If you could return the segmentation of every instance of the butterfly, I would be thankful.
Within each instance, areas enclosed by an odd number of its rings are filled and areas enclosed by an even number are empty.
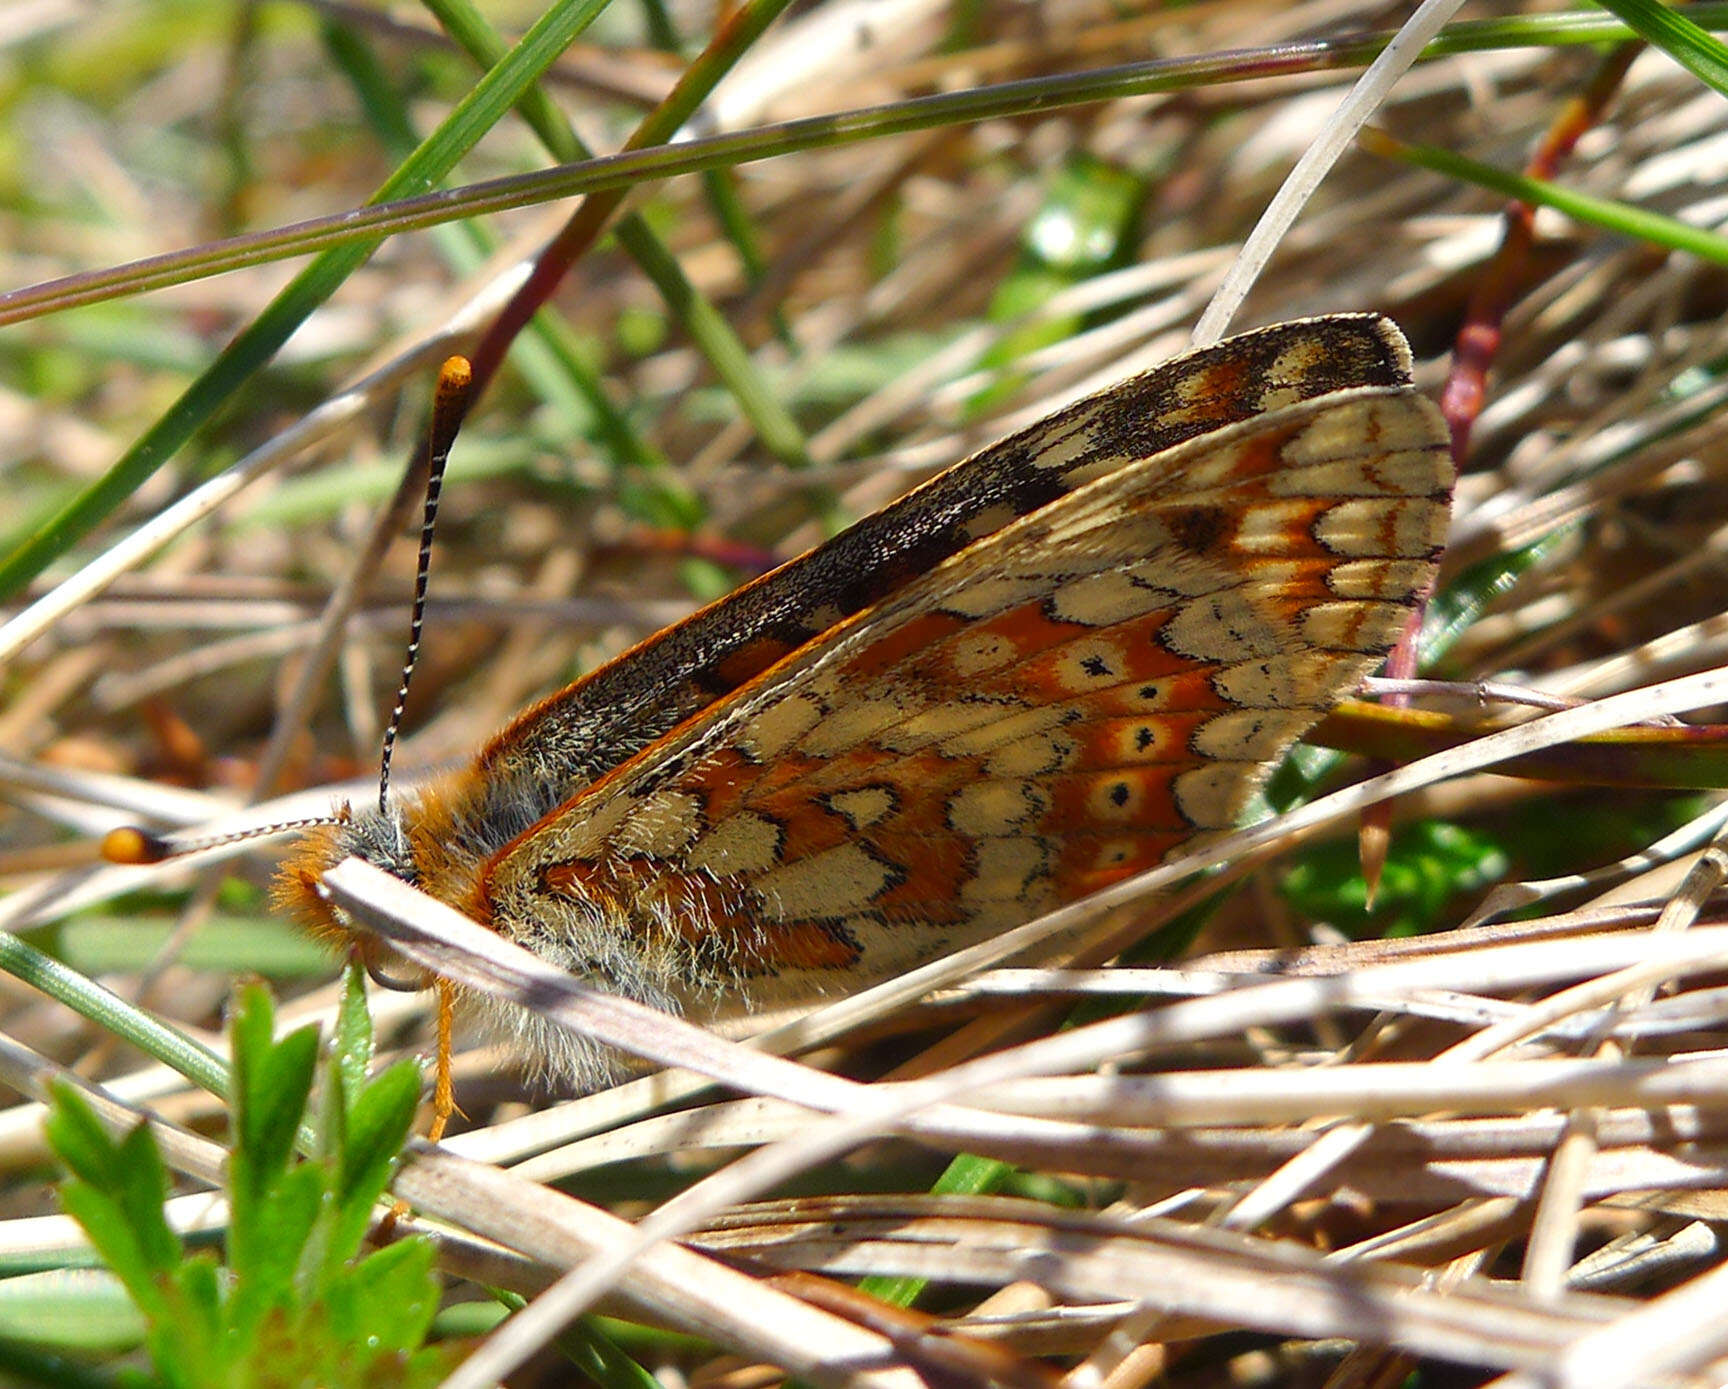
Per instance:
[[[319,873],[353,853],[401,877],[584,980],[641,1002],[706,1018],[854,990],[1146,870],[1200,833],[1230,829],[1276,759],[1391,648],[1432,582],[1445,535],[1454,470],[1440,413],[1412,387],[1410,352],[1398,328],[1382,316],[1350,313],[1276,325],[1194,351],[1078,402],[968,458],[838,535],[647,640],[519,715],[467,765],[392,803],[310,830],[282,867],[277,895],[315,933],[344,936],[349,928],[316,889]],[[589,1089],[612,1073],[595,1047],[513,1009],[503,1020],[531,1064],[557,1082]]]

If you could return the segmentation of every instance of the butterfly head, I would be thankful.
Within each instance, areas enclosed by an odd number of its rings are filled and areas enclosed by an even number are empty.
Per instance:
[[[387,808],[370,808],[357,814],[345,803],[333,819],[310,826],[281,864],[274,886],[274,901],[312,934],[323,939],[350,940],[354,931],[320,889],[320,875],[347,857],[357,857],[407,882],[418,886],[420,877],[409,832],[399,805],[393,802]]]

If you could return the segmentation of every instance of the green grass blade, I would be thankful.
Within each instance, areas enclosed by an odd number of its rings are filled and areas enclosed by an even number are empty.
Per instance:
[[[1599,0],[1603,8],[1613,13],[1642,38],[1667,53],[1689,72],[1722,95],[1728,96],[1728,48],[1686,13],[1653,0]]]
[[[1504,171],[1443,149],[1400,141],[1377,129],[1365,129],[1358,140],[1364,149],[1470,182],[1518,201],[1553,208],[1581,223],[1624,236],[1696,255],[1713,264],[1728,264],[1728,237],[1631,205],[1582,193],[1552,182]]]
[[[378,237],[326,250],[288,285],[254,322],[242,331],[172,406],[103,477],[78,495],[0,563],[0,598],[11,597],[106,518],[158,470],[225,401],[271,359],[288,337],[376,248]],[[373,200],[374,204],[425,191],[441,180],[604,7],[609,0],[562,0],[537,22],[504,60],[488,72],[436,131],[384,182]]]

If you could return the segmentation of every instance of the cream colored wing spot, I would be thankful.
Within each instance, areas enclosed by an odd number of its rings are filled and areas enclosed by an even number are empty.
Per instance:
[[[818,796],[817,800],[829,810],[845,819],[854,831],[861,831],[879,822],[893,812],[898,804],[898,798],[892,788],[880,784]]]
[[[1302,536],[1313,508],[1312,500],[1300,498],[1279,503],[1257,502],[1238,514],[1234,533],[1230,539],[1230,549],[1257,561],[1259,555],[1284,555],[1290,553],[1293,538]]]
[[[788,696],[759,708],[740,732],[738,744],[746,756],[759,763],[771,761],[781,756],[822,721],[824,711],[815,699],[799,695]]]
[[[958,677],[977,677],[1014,662],[1019,657],[1019,650],[1013,642],[1000,634],[986,632],[965,634],[950,643],[947,655],[948,664]]]
[[[960,894],[963,905],[970,908],[985,903],[1017,903],[1027,900],[1027,893],[1048,873],[1048,848],[1040,838],[1030,836],[980,840],[974,847],[974,872],[962,886]]]
[[[1004,502],[984,508],[968,518],[962,527],[962,532],[968,539],[977,539],[992,534],[1018,519],[1020,514],[1015,508]]]
[[[623,854],[646,854],[669,856],[680,852],[694,840],[703,824],[702,804],[696,795],[687,792],[666,789],[638,800],[629,818],[620,827],[613,842]]]
[[[1387,494],[1428,497],[1448,494],[1454,481],[1454,471],[1443,425],[1436,411],[1432,416],[1432,423],[1440,431],[1438,441],[1415,438],[1398,440],[1400,447],[1389,448],[1373,461],[1372,470]],[[1432,409],[1424,399],[1421,403],[1426,409]]]
[[[537,836],[543,836],[546,849],[543,857],[549,860],[563,860],[592,857],[603,849],[615,830],[637,806],[638,799],[626,793],[596,798],[586,798],[569,814],[563,816],[554,824],[539,831]]]
[[[1243,465],[1243,448],[1239,445],[1214,448],[1194,457],[1184,465],[1180,477],[1180,495],[1190,504],[1197,502],[1203,504],[1213,499],[1206,494],[1229,488],[1237,481]]]
[[[954,758],[986,755],[1018,741],[1059,728],[1072,717],[1063,706],[1054,704],[1025,706],[1015,705],[997,705],[998,716],[992,721],[943,740],[935,749],[944,756]]]
[[[1312,377],[1318,368],[1325,364],[1327,347],[1316,337],[1291,339],[1288,345],[1274,357],[1265,370],[1265,379],[1270,382],[1291,382]],[[1289,386],[1264,389],[1258,401],[1260,410],[1269,412],[1298,398]]]
[[[1279,452],[1284,468],[1269,479],[1274,492],[1283,495],[1281,485],[1302,485],[1304,475],[1345,463],[1359,476],[1363,471],[1363,459],[1377,453],[1381,397],[1335,399],[1318,410],[1285,440]],[[1342,495],[1349,495],[1358,489],[1346,486]]]
[[[941,611],[963,618],[983,619],[1038,600],[1044,596],[1048,586],[1047,575],[1040,572],[1029,574],[1004,574],[979,577],[941,596],[938,605]]]
[[[1337,565],[1327,576],[1328,588],[1341,599],[1351,600],[1374,599],[1396,600],[1414,595],[1424,587],[1432,576],[1432,565],[1422,560],[1378,560],[1351,561]]]
[[[1384,492],[1384,486],[1360,457],[1329,458],[1273,473],[1266,480],[1267,491],[1274,496],[1287,499],[1314,499]]]
[[[1443,540],[1446,512],[1440,505],[1421,498],[1366,498],[1345,500],[1328,509],[1313,525],[1313,539],[1335,554],[1351,557],[1421,557],[1430,555]]]
[[[1095,627],[1105,627],[1134,619],[1173,605],[1176,596],[1161,588],[1149,587],[1137,581],[1129,572],[1106,571],[1061,583],[1052,593],[1047,604],[1047,612],[1057,620]]]
[[[1119,453],[1100,456],[1068,469],[1064,475],[1064,481],[1073,490],[1118,472],[1125,467],[1141,461],[1141,455]]]
[[[1023,737],[1006,744],[990,756],[983,766],[987,775],[1001,777],[1036,777],[1050,774],[1069,766],[1078,752],[1078,746],[1072,738],[1058,732],[1043,735]]]
[[[1321,604],[1302,612],[1300,619],[1300,628],[1303,640],[1311,645],[1339,650],[1375,651],[1384,649],[1386,634],[1397,631],[1410,617],[1408,608],[1392,603],[1342,602]]]
[[[989,780],[971,783],[949,798],[945,818],[951,828],[968,838],[985,839],[1012,836],[1048,810],[1048,799],[1033,783],[1019,780]]]
[[[1233,706],[1256,709],[1313,709],[1321,699],[1349,685],[1352,673],[1363,666],[1360,656],[1320,651],[1299,651],[1236,665],[1215,672],[1210,679],[1217,693]]]
[[[826,717],[803,736],[798,745],[800,751],[819,758],[834,756],[876,739],[882,730],[899,722],[907,712],[898,700],[889,697],[860,695],[854,699],[839,701]]]
[[[1225,591],[1191,601],[1160,629],[1159,640],[1172,653],[1200,661],[1222,663],[1276,655],[1288,639],[1256,612],[1242,593]]]
[[[1121,683],[1131,668],[1130,657],[1121,643],[1100,636],[1080,639],[1067,644],[1054,664],[1051,674],[1063,690],[1075,695]]]
[[[801,623],[812,632],[826,632],[846,617],[846,612],[835,603],[823,603],[812,608],[800,618]]]
[[[949,702],[934,704],[896,726],[882,731],[881,746],[891,751],[910,752],[932,743],[941,743],[945,749],[950,740],[963,739],[975,730],[996,725],[1008,710],[1018,710],[1019,706],[995,701],[955,699]]]
[[[1096,416],[1089,415],[1081,419],[1062,422],[1058,427],[1065,428],[1067,432],[1059,436],[1039,437],[1027,440],[1029,459],[1032,466],[1040,471],[1065,473],[1092,448],[1091,437]]]
[[[1219,761],[1182,773],[1174,779],[1173,790],[1177,807],[1187,821],[1198,829],[1228,829],[1232,827],[1264,769],[1254,762]]]
[[[691,870],[721,877],[738,874],[755,875],[766,873],[778,863],[783,837],[781,827],[772,820],[754,813],[740,812],[728,816],[695,841],[685,856],[685,864]]]
[[[872,900],[897,881],[897,871],[858,842],[849,842],[776,868],[765,874],[755,886],[775,916],[783,920],[826,920],[865,909]]]
[[[1268,493],[1282,498],[1407,497],[1443,492],[1449,484],[1451,468],[1441,435],[1416,448],[1388,452],[1378,448],[1369,451],[1358,439],[1352,447],[1341,440],[1337,455],[1328,455],[1270,475],[1266,482]]]
[[[1314,561],[1295,559],[1278,559],[1250,553],[1244,556],[1244,562],[1252,565],[1254,577],[1252,581],[1243,585],[1242,591],[1250,601],[1270,603],[1275,610],[1283,608],[1293,587],[1307,584],[1313,576]]]
[[[1268,761],[1303,734],[1314,723],[1310,711],[1284,712],[1273,709],[1242,709],[1219,713],[1195,730],[1190,742],[1194,751],[1209,759]]]

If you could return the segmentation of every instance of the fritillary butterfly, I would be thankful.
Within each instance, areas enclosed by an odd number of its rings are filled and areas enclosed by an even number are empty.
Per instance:
[[[283,870],[281,896],[313,930],[343,934],[345,926],[314,888],[319,873],[351,853],[389,870],[575,974],[636,1000],[707,1016],[853,989],[1082,897],[1154,864],[1199,832],[1230,828],[1265,772],[1396,640],[1436,571],[1454,472],[1440,415],[1411,385],[1409,350],[1396,326],[1377,315],[1340,315],[1273,326],[1183,356],[1063,410],[966,460],[829,541],[646,641],[520,715],[466,767],[383,811],[358,812],[308,834]],[[516,1029],[533,1061],[565,1083],[594,1084],[607,1065],[563,1032],[525,1018]]]

